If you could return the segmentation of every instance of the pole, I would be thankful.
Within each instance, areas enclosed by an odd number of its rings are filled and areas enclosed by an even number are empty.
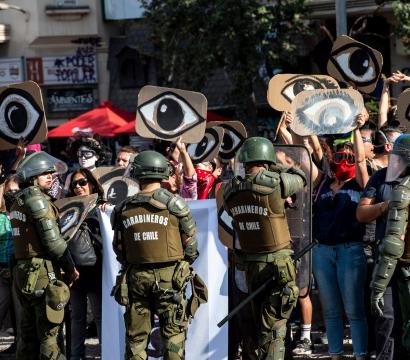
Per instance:
[[[347,11],[346,0],[335,0],[336,16],[336,28],[337,36],[343,35],[347,35]]]

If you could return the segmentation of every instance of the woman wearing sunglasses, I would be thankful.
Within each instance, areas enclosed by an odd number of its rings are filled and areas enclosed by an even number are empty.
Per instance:
[[[333,360],[338,360],[342,358],[343,350],[344,326],[344,314],[346,314],[350,325],[354,354],[357,360],[364,359],[367,353],[367,337],[368,331],[364,303],[364,289],[366,278],[366,262],[363,247],[364,226],[357,221],[355,213],[361,193],[368,180],[363,142],[359,129],[365,122],[368,112],[358,115],[357,122],[357,127],[353,132],[353,142],[341,143],[328,161],[331,172],[330,176],[326,175],[313,164],[312,179],[316,193],[314,200],[313,235],[318,244],[313,250],[313,272],[319,288],[328,341],[329,352]]]
[[[98,206],[104,210],[107,205],[103,200],[104,195],[104,191],[101,185],[93,175],[91,171],[85,168],[80,168],[72,173],[69,196],[85,196],[93,194],[98,194],[97,201],[92,206],[87,217],[82,224],[74,239],[69,242],[69,246],[80,275],[79,279],[71,288],[71,305],[72,309],[71,316],[71,360],[79,360],[85,358],[85,343],[87,328],[87,298],[88,298],[97,328],[98,337],[101,344],[101,321],[102,287],[102,241],[100,228],[96,210]],[[79,253],[84,253],[77,241],[92,245],[96,256],[85,256],[81,257]]]

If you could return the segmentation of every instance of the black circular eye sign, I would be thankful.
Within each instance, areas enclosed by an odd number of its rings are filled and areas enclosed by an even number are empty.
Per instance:
[[[217,154],[220,148],[223,138],[224,130],[220,127],[215,128],[211,127],[205,130],[205,135],[199,143],[195,144],[191,144],[187,145],[187,150],[193,163],[195,164],[210,160],[214,158]]]
[[[44,113],[34,99],[31,94],[24,90],[17,88],[9,88],[0,93],[0,138],[5,140],[10,143],[16,144],[22,136],[29,142],[33,140],[40,128],[44,117]]]
[[[182,109],[180,104],[173,99],[167,98],[160,101],[158,105],[157,112],[157,121],[159,126],[166,131],[170,131],[179,128],[183,122],[184,118],[184,113]]]
[[[107,201],[114,205],[116,205],[127,198],[128,194],[128,187],[127,183],[122,180],[115,180],[110,184],[108,189],[106,193],[107,195]]]
[[[59,210],[60,214],[60,219],[61,233],[64,235],[69,232],[73,231],[78,224],[80,220],[81,216],[85,209],[84,204],[76,201],[77,202],[70,202],[65,205]]]

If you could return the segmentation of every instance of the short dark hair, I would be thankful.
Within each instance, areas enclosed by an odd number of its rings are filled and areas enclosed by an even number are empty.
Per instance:
[[[92,173],[89,169],[85,168],[80,168],[76,170],[71,174],[71,175],[69,191],[68,196],[76,196],[73,189],[72,184],[73,179],[76,174],[81,174],[92,184],[94,189],[93,193],[97,193],[100,199],[104,199],[104,190],[102,186],[95,176]]]

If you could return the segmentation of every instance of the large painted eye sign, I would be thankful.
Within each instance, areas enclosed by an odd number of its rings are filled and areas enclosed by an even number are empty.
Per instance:
[[[327,66],[328,73],[335,78],[348,84],[353,85],[362,92],[369,93],[375,90],[383,62],[383,58],[381,53],[374,49],[347,36],[343,35],[336,39],[333,46]]]
[[[337,89],[338,87],[337,85],[326,79],[321,79],[314,76],[298,75],[294,77],[285,82],[284,86],[280,92],[283,97],[290,103],[292,102],[296,95],[303,91],[323,89]]]
[[[63,235],[70,229],[74,227],[78,224],[85,209],[84,204],[80,202],[70,202],[64,206],[59,210],[60,214],[60,218],[61,232]]]
[[[40,128],[44,117],[44,113],[31,95],[31,94],[24,90],[17,88],[7,88],[0,95],[0,138],[1,138],[12,144],[17,144],[20,138],[25,138],[28,142],[32,141]]]
[[[299,135],[306,135],[315,134],[319,135],[344,133],[353,130],[355,126],[356,117],[360,112],[363,106],[363,101],[361,96],[357,91],[351,90],[318,90],[314,92],[304,92],[299,94],[292,103],[292,111],[295,115],[295,120],[291,125],[292,130]],[[351,95],[354,94],[355,98]]]
[[[191,144],[187,145],[187,151],[193,163],[195,164],[210,160],[215,157],[219,150],[223,139],[224,134],[224,130],[220,127],[215,128],[211,127],[205,130],[205,134],[203,138],[199,143],[195,144]],[[216,155],[212,156],[213,152]]]
[[[228,160],[232,159],[235,155],[237,151],[246,139],[241,133],[234,128],[222,123],[218,125],[223,127],[225,131],[224,133],[223,140],[220,150],[219,154],[220,158],[224,160]]]
[[[137,110],[140,115],[142,120],[149,131],[153,134],[162,139],[168,140],[177,137],[190,130],[199,124],[206,121],[183,97],[175,93],[168,91],[169,92],[164,92],[152,98],[148,101],[138,106]]]
[[[397,105],[397,111],[400,122],[402,125],[407,126],[407,121],[410,121],[410,89],[407,89],[401,93],[398,98]]]

